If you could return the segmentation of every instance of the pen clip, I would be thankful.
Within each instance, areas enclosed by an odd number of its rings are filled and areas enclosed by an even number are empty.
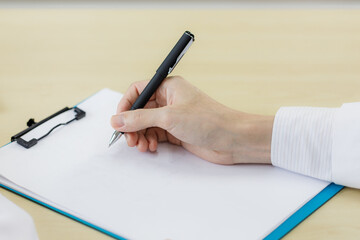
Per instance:
[[[172,67],[169,68],[168,74],[170,74],[177,64],[185,54],[189,48],[190,46],[194,41],[194,40],[191,36],[191,38],[187,45],[186,46],[177,58],[176,62],[175,63]]]

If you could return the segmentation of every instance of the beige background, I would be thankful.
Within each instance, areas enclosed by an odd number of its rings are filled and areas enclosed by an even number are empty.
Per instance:
[[[0,145],[6,144],[12,135],[24,129],[26,121],[31,117],[40,120],[65,106],[72,106],[101,88],[108,87],[123,93],[133,81],[149,79],[185,29],[190,30],[197,36],[195,42],[174,72],[186,78],[218,101],[239,110],[262,114],[275,114],[279,106],[300,105],[338,107],[344,102],[360,101],[360,10],[159,10],[55,10],[44,9],[40,10],[0,10]],[[353,239],[360,235],[360,191],[347,188],[341,192],[288,235],[288,239]],[[41,239],[108,239],[109,237],[2,189],[1,193],[30,213],[34,219]]]

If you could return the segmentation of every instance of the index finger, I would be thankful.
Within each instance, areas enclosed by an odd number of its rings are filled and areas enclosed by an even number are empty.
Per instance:
[[[126,92],[123,96],[118,105],[117,110],[117,114],[121,113],[122,112],[130,110],[131,107],[149,82],[150,81],[146,80],[144,81],[139,81],[131,84],[127,91]],[[153,94],[149,100],[150,101],[155,99],[155,94]]]

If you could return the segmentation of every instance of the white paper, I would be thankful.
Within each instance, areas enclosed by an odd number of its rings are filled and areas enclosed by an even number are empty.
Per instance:
[[[0,174],[9,180],[6,184],[15,184],[40,200],[51,203],[60,208],[123,237],[131,239],[208,239],[258,239],[263,238],[330,183],[295,174],[271,166],[257,165],[247,165],[225,166],[209,163],[191,154],[179,147],[168,144],[160,144],[157,153],[139,153],[136,148],[128,147],[123,137],[113,146],[108,149],[108,142],[113,130],[110,125],[110,118],[115,112],[116,106],[122,95],[107,89],[104,89],[77,106],[86,112],[86,117],[55,131],[28,150],[14,142],[0,149]],[[43,130],[36,128],[31,134],[37,135]]]

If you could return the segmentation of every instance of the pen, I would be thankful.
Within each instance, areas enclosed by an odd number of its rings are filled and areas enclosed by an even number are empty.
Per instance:
[[[130,110],[135,110],[141,108],[143,108],[161,84],[164,79],[170,74],[180,60],[194,41],[194,35],[188,31],[186,31],[181,37],[165,59],[157,70],[153,77],[136,100],[132,106]],[[114,131],[113,135],[112,135],[109,143],[109,147],[115,143],[124,133],[118,131]]]

